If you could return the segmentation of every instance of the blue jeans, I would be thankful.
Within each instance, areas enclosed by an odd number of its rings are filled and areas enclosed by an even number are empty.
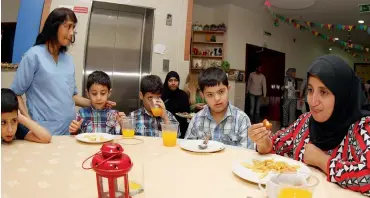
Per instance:
[[[259,122],[260,116],[260,95],[254,95],[250,93],[249,94],[249,98],[250,106],[249,113],[250,117],[253,122]]]

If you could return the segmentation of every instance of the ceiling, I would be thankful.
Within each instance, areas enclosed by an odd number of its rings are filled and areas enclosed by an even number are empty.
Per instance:
[[[370,25],[370,13],[360,14],[358,4],[370,4],[370,0],[269,0],[272,6],[271,9],[278,14],[284,15],[291,18],[320,23],[333,24],[353,25],[357,25],[359,20],[364,20],[366,25]],[[205,6],[210,7],[227,4],[231,4],[248,9],[253,12],[263,12],[265,0],[194,0],[194,3]],[[351,33],[352,34],[351,38],[353,44],[361,44],[370,47],[370,35],[369,33],[356,30]],[[329,31],[320,27],[319,29],[314,29],[329,36],[337,37],[342,40],[346,41],[348,37],[348,33],[345,31]]]

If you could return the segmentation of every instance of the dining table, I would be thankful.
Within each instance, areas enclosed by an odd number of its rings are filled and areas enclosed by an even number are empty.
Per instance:
[[[129,172],[129,179],[135,178],[142,185],[143,191],[133,196],[133,198],[222,198],[228,197],[233,198],[265,198],[265,193],[260,190],[257,184],[242,179],[232,172],[232,163],[251,158],[255,158],[260,155],[254,150],[231,146],[225,146],[224,150],[212,153],[197,153],[184,150],[179,145],[183,140],[179,139],[175,147],[163,147],[162,139],[157,137],[149,137],[137,136],[133,139],[123,139],[119,136],[115,136],[115,143],[121,144],[125,153],[131,158],[135,171]],[[78,141],[74,136],[53,136],[51,143],[47,144],[42,144],[21,140],[15,140],[11,143],[2,143],[1,150],[1,198],[21,198],[25,197],[50,198],[98,198],[96,176],[94,170],[81,168],[84,160],[98,152],[103,144],[90,144]],[[325,174],[311,166],[312,174],[319,179],[319,183],[314,192],[313,197],[317,198],[364,197],[361,193],[346,190],[335,184],[327,181]],[[83,167],[90,167],[90,163],[88,159]]]

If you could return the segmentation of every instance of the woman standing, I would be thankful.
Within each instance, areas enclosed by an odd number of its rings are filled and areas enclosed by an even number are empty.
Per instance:
[[[72,58],[67,52],[67,48],[75,39],[74,30],[77,23],[77,19],[73,11],[67,8],[57,8],[51,12],[45,22],[42,32],[38,35],[35,45],[27,51],[21,61],[11,88],[18,96],[20,112],[27,117],[31,118],[50,131],[52,135],[65,135],[69,134],[68,129],[70,123],[75,117],[75,104],[82,107],[90,106],[90,100],[77,95],[77,89],[75,79],[75,69]],[[26,93],[28,113],[21,96]]]
[[[177,72],[173,71],[172,71],[167,74],[163,87],[163,90],[162,99],[164,102],[167,110],[171,112],[176,118],[179,122],[180,126],[180,131],[181,133],[180,138],[183,138],[185,134],[188,127],[188,123],[186,118],[183,118],[176,115],[176,113],[190,113],[190,107],[188,97],[186,93],[183,90],[179,89],[180,78]]]
[[[308,93],[307,98],[310,108],[310,113],[303,114],[288,128],[277,132],[270,138],[271,132],[264,127],[262,123],[250,126],[248,137],[257,144],[257,151],[262,154],[273,153],[283,156],[287,155],[289,157],[320,169],[327,175],[327,180],[337,184],[344,188],[370,195],[370,181],[366,178],[370,178],[370,168],[369,164],[370,158],[370,112],[363,108],[365,95],[362,92],[360,79],[355,74],[355,73],[346,62],[337,56],[328,55],[316,59],[308,70]]]
[[[204,105],[205,105],[205,101],[202,96],[199,88],[198,81],[198,74],[196,73],[189,73],[187,77],[187,78],[184,90],[189,96],[189,100],[191,107],[190,105],[191,112],[195,112],[195,113],[203,109]]]
[[[297,99],[296,94],[297,90],[296,89],[296,79],[295,81],[296,73],[296,69],[294,68],[289,68],[286,72],[286,76],[284,81],[284,85],[282,86],[283,92],[284,90],[283,97],[283,101],[284,99],[283,106],[283,118],[282,127],[286,127],[292,123],[293,123],[296,118]]]

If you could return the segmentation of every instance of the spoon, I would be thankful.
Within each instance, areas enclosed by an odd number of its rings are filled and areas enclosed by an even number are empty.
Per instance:
[[[209,140],[211,136],[212,135],[207,135],[204,140],[202,144],[198,145],[199,148],[203,150],[207,148],[209,146],[207,145]]]

